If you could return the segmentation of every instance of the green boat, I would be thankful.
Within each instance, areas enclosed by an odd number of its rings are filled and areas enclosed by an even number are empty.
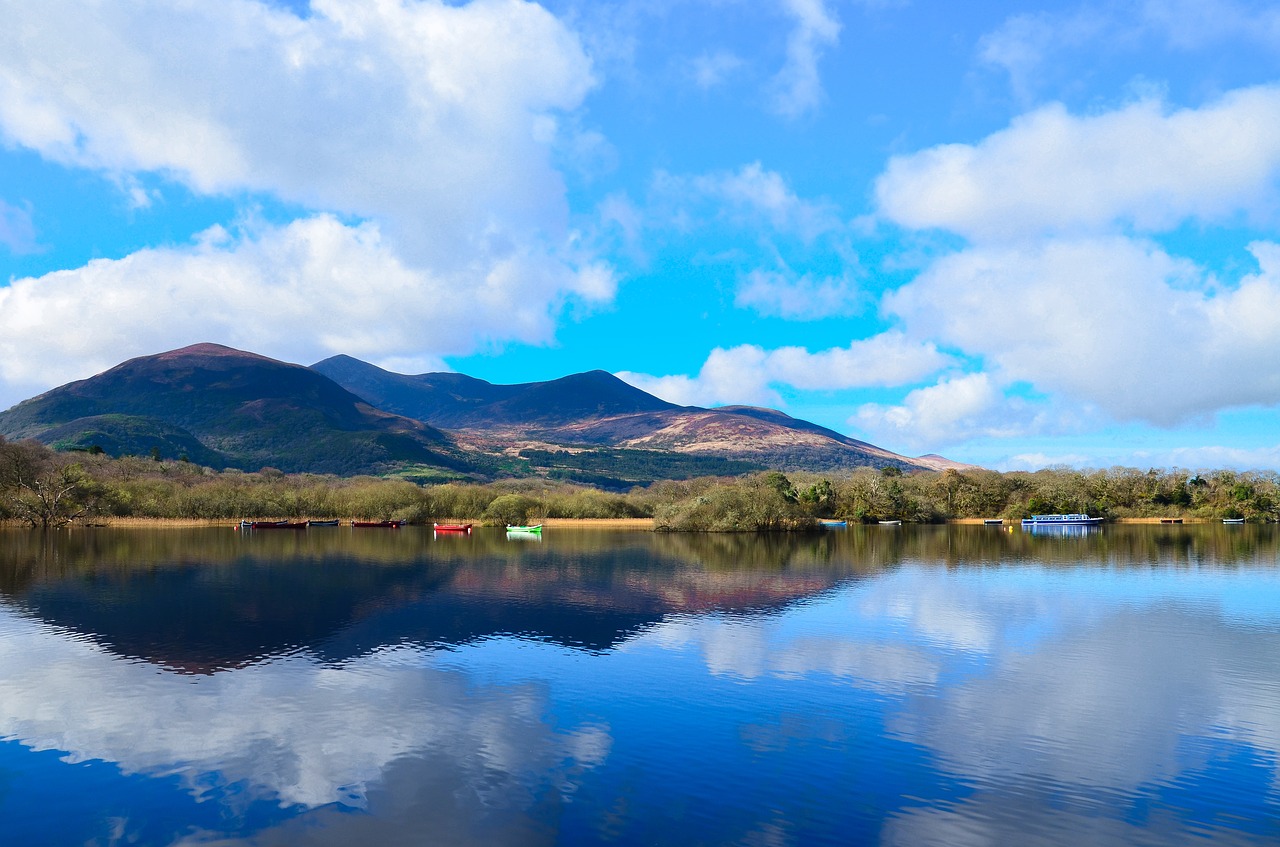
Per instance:
[[[541,533],[543,528],[541,524],[537,525],[523,526],[507,525],[506,530],[508,532]]]

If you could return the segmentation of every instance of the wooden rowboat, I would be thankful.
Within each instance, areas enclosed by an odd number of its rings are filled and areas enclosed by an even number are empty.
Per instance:
[[[307,526],[306,522],[270,521],[242,521],[238,524],[240,529],[250,529],[254,530],[269,529],[303,529]]]
[[[435,523],[433,529],[437,532],[462,533],[470,533],[472,529],[472,524],[445,524]]]
[[[311,520],[307,521],[308,527],[335,527],[340,525],[340,521],[337,519],[333,519],[329,520]]]
[[[383,521],[352,521],[352,526],[360,528],[400,528],[404,522],[399,520],[385,520]]]
[[[516,525],[507,525],[506,530],[509,532],[536,533],[541,533],[543,528],[541,524],[537,525],[530,525],[526,526]]]

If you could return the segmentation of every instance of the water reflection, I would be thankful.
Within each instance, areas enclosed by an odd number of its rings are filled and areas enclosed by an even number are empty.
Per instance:
[[[0,828],[27,843],[222,841],[288,844],[431,843],[779,843],[999,844],[1272,843],[1280,837],[1280,572],[1271,527],[1108,527],[1087,536],[1044,537],[975,527],[861,528],[804,536],[677,535],[550,531],[541,545],[508,541],[502,529],[436,541],[428,531],[246,535],[227,530],[0,534],[0,775]]]

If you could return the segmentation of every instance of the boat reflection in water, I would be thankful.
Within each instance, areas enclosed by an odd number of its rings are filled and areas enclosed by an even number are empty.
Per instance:
[[[1024,520],[1022,526],[1023,532],[1046,536],[1085,536],[1102,532],[1102,527],[1099,523],[1082,524],[1061,523],[1057,524],[1047,523],[1030,523]]]

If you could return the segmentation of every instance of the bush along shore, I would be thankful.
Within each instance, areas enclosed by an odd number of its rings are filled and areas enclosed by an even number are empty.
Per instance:
[[[491,525],[524,524],[551,518],[606,519],[652,518],[656,529],[675,531],[756,531],[812,529],[822,520],[935,522],[966,518],[1019,518],[1042,513],[1081,512],[1109,518],[1243,519],[1268,522],[1280,519],[1280,474],[1265,472],[1111,469],[1086,471],[1064,468],[1004,473],[979,469],[902,473],[894,468],[858,470],[840,475],[771,472],[659,482],[621,494],[549,479],[526,478],[485,483],[418,484],[403,479],[286,474],[268,467],[253,473],[205,468],[188,462],[76,452],[56,452],[34,441],[7,442],[0,438],[0,521],[46,527],[104,522],[114,518],[203,520],[349,518],[427,523],[446,520],[467,520]]]

